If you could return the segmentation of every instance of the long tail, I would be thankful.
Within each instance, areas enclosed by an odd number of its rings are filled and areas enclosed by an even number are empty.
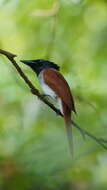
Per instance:
[[[63,102],[62,101],[62,106],[63,110],[64,118],[66,128],[68,140],[70,152],[73,157],[73,136],[72,132],[71,119],[71,109]]]

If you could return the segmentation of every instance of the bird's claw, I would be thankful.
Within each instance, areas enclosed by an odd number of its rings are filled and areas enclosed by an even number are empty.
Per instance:
[[[52,97],[50,95],[46,94],[42,94],[40,95],[44,98],[45,97]]]

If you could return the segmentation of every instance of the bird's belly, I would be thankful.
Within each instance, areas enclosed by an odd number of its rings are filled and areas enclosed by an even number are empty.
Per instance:
[[[58,103],[59,107],[60,110],[63,115],[62,103],[61,100],[55,92],[44,82],[43,77],[43,72],[42,72],[40,73],[38,79],[39,77],[39,81],[43,90],[43,92],[47,95],[48,95],[57,101],[55,102]]]
[[[42,83],[41,85],[43,90],[45,94],[50,96],[55,99],[57,96],[53,90],[47,85]]]
[[[55,93],[52,89],[47,86],[49,85],[43,84],[42,83],[42,88],[45,94],[48,95],[54,99],[55,99],[56,103],[58,104],[58,108],[59,108],[62,114],[63,114],[63,112],[62,103],[60,97],[59,99],[56,93],[55,95]]]
[[[55,92],[46,84],[45,83],[43,79],[43,72],[40,73],[38,79],[39,77],[39,81],[43,90],[44,93],[49,96],[55,99],[57,98],[57,96]]]

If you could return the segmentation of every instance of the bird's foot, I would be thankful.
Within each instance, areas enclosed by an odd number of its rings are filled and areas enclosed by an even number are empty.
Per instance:
[[[42,92],[41,96],[44,98],[47,97],[51,98],[51,96],[47,94],[43,94]]]
[[[50,97],[51,99],[51,96],[50,95],[41,93],[40,96],[44,98],[46,97]],[[35,93],[36,95],[35,90],[31,89],[31,93],[35,95]]]

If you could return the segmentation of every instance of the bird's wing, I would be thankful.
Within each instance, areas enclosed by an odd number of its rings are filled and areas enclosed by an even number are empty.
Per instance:
[[[75,112],[75,109],[73,97],[71,93],[70,88],[68,84],[64,78],[59,72],[54,69],[45,69],[43,73],[44,77],[44,82],[57,94],[70,110]]]

